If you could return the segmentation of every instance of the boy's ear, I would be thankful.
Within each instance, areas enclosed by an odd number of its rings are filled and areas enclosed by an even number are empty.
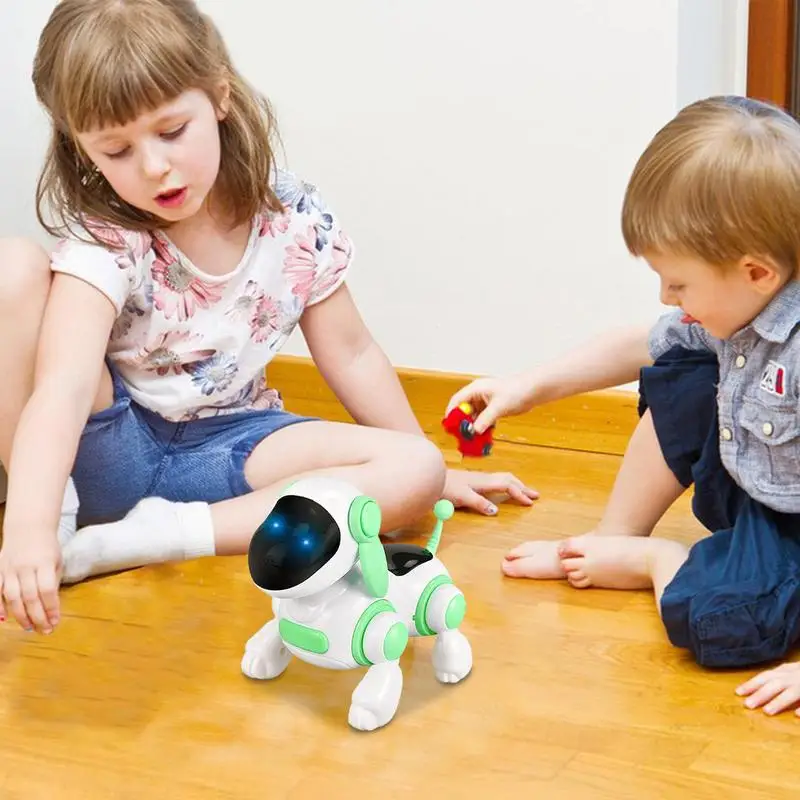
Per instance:
[[[230,108],[230,84],[225,78],[217,84],[216,91],[216,113],[218,121],[223,121],[228,115]]]
[[[748,255],[743,257],[737,265],[750,285],[757,291],[763,294],[771,294],[781,287],[784,281],[781,271],[768,259],[753,257]]]

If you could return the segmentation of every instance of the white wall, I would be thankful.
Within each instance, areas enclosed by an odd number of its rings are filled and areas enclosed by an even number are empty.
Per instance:
[[[677,106],[681,107],[701,97],[717,94],[745,92],[747,66],[746,62],[748,3],[743,0],[678,0],[678,67]]]
[[[613,324],[650,320],[660,311],[655,282],[646,267],[628,258],[619,233],[620,204],[630,170],[647,140],[687,101],[720,91],[744,91],[746,0],[565,0],[523,3],[518,0],[406,0],[402,3],[350,0],[252,4],[249,0],[200,0],[218,22],[242,71],[274,100],[290,167],[318,185],[346,224],[359,250],[350,283],[367,321],[395,364],[459,372],[506,372],[545,359]],[[33,187],[47,133],[30,85],[30,64],[39,32],[54,0],[0,4],[0,57],[4,118],[0,131],[0,234],[23,233],[44,240],[33,215]],[[286,352],[306,353],[299,334],[291,340]]]
[[[0,3],[0,98],[3,120],[0,130],[0,230],[0,236],[12,234],[33,237],[45,244],[48,240],[39,228],[35,217],[34,204],[35,183],[48,135],[45,119],[36,105],[31,79],[32,62],[39,33],[55,3],[51,0],[38,0],[26,4]]]

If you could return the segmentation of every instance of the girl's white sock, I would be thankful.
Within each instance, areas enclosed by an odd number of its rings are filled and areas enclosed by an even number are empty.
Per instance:
[[[77,528],[77,515],[79,508],[79,501],[74,483],[72,477],[68,477],[63,499],[58,531],[58,541],[62,548],[75,535]]]
[[[141,500],[121,521],[84,527],[73,536],[62,550],[63,568],[62,583],[75,583],[88,577],[156,563],[185,560],[214,555],[215,551],[213,524],[209,505],[203,502],[177,503],[156,497]]]

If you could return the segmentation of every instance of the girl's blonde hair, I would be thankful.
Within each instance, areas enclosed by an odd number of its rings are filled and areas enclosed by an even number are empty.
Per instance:
[[[123,125],[192,89],[202,89],[217,107],[223,81],[230,87],[229,110],[220,125],[221,161],[212,199],[236,225],[250,220],[261,211],[281,211],[281,205],[269,183],[275,167],[271,140],[274,129],[273,116],[268,101],[253,90],[234,68],[220,33],[209,17],[201,13],[193,0],[60,0],[41,34],[33,68],[33,81],[38,99],[48,111],[53,123],[52,138],[36,191],[37,216],[45,229],[57,237],[96,220],[134,230],[150,230],[167,226],[163,220],[123,202],[79,146],[75,134],[107,125]],[[44,207],[48,205],[55,221],[45,221]],[[84,229],[96,239],[92,226]]]
[[[746,255],[768,259],[785,274],[796,274],[800,252],[800,126],[791,116],[775,106],[749,98],[731,96],[706,99],[687,106],[655,136],[638,161],[627,188],[622,211],[622,234],[632,255],[667,254],[695,257],[720,268],[735,263]]]

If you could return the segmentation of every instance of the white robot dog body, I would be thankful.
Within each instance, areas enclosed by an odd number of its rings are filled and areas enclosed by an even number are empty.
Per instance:
[[[250,575],[257,586],[272,597],[274,617],[248,641],[242,661],[243,674],[256,679],[273,679],[285,670],[292,655],[311,664],[330,669],[369,668],[353,693],[348,722],[357,729],[370,730],[386,724],[394,717],[401,696],[403,679],[398,662],[410,637],[436,635],[433,657],[434,671],[441,683],[459,683],[473,667],[471,647],[459,628],[465,613],[465,598],[435,554],[444,521],[453,514],[452,504],[444,500],[436,504],[437,525],[426,548],[403,543],[381,544],[379,537],[381,517],[377,504],[349,484],[332,478],[315,477],[300,480],[286,488],[252,539],[249,552]]]

